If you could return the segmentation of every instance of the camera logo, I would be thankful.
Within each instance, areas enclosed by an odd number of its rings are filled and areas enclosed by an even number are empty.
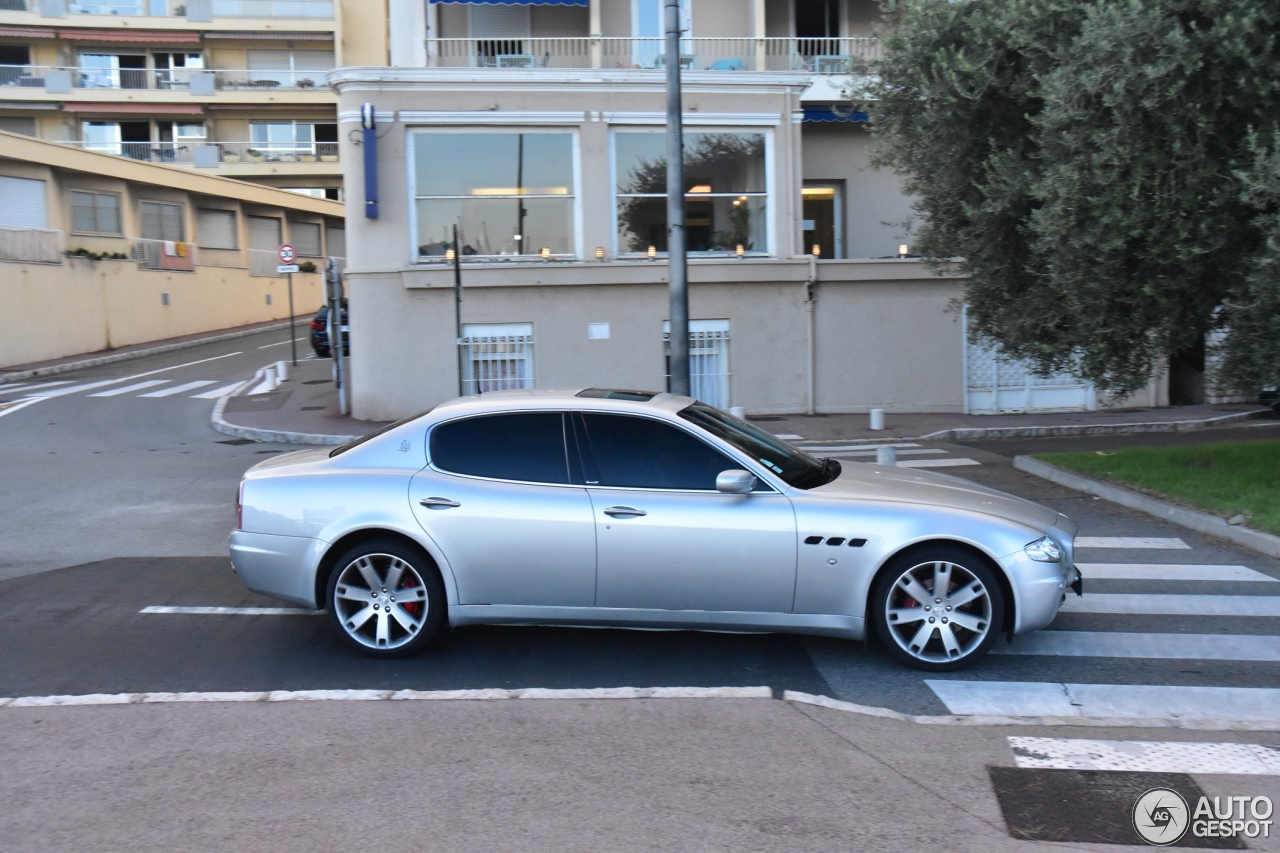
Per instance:
[[[1168,846],[1176,843],[1185,835],[1189,824],[1189,810],[1185,799],[1175,791],[1167,788],[1154,788],[1143,794],[1135,804],[1132,815],[1133,826],[1141,838],[1148,843],[1157,846]]]

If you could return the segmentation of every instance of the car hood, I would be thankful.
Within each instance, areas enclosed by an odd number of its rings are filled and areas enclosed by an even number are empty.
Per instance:
[[[808,490],[807,493],[826,497],[899,501],[949,507],[992,515],[1026,524],[1036,529],[1044,530],[1059,523],[1059,514],[1055,511],[1018,497],[955,477],[923,471],[875,464],[843,461],[841,474],[837,479],[823,486]]]

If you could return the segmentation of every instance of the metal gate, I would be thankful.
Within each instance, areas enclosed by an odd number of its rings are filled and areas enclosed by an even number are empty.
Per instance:
[[[969,341],[967,307],[964,312],[964,346],[965,414],[988,414],[1063,411],[1094,411],[1097,406],[1095,387],[1067,373],[1060,373],[1044,377],[1033,375],[1025,361],[999,357],[990,345]]]
[[[729,381],[729,347],[730,333],[728,320],[691,320],[689,336],[689,362],[691,395],[698,400],[721,409],[727,409],[730,404]],[[669,363],[670,359],[669,322],[664,329],[663,337],[667,368],[665,379],[669,391],[670,385]]]

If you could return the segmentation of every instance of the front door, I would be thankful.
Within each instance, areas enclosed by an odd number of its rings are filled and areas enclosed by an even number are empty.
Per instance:
[[[595,516],[597,555],[597,607],[709,611],[790,612],[794,594],[796,558],[796,531],[794,513],[788,498],[767,487],[746,495],[718,493],[714,484],[719,472],[742,467],[694,434],[662,421],[637,416],[584,413],[578,417],[585,478]]]
[[[552,411],[477,416],[437,425],[430,434],[430,466],[412,479],[409,496],[416,518],[442,550],[454,574],[461,604],[564,606],[591,607],[595,592],[595,533],[591,503],[584,488],[571,484],[564,434],[564,415]]]

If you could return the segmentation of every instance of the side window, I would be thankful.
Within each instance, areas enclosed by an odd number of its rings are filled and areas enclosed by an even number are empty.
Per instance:
[[[723,470],[741,467],[697,438],[675,427],[650,419],[623,415],[583,414],[589,452],[584,453],[586,484],[609,486],[662,489],[715,490],[716,477]]]
[[[570,483],[565,445],[563,417],[561,413],[519,413],[476,417],[443,424],[432,431],[430,443],[431,460],[437,468],[448,472],[499,479],[541,483],[565,484]]]

